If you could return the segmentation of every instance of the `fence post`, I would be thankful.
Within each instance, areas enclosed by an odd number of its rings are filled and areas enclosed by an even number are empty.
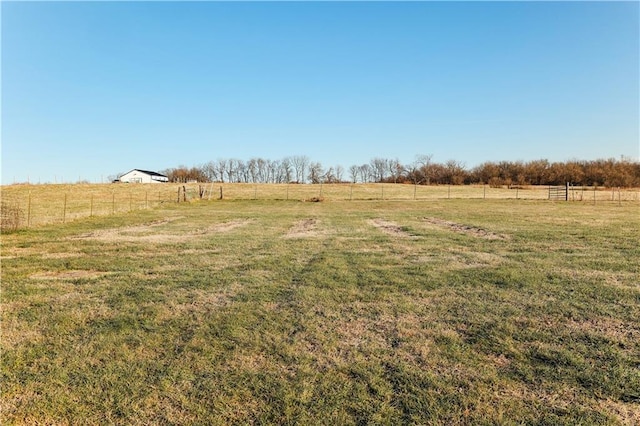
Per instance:
[[[221,184],[220,189],[220,194],[219,199],[222,200],[223,198],[223,188]]]
[[[621,205],[621,194],[620,187],[618,187],[618,201],[620,207]]]
[[[31,209],[31,191],[29,191],[28,196],[28,200],[27,219],[27,227],[30,227]]]
[[[66,213],[67,199],[67,195],[65,192],[64,196],[63,213],[63,223],[66,223]]]

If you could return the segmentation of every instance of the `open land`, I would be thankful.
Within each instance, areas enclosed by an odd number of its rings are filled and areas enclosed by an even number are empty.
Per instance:
[[[2,235],[2,336],[0,424],[175,424],[640,424],[640,219],[637,202],[575,203],[509,199],[412,199],[413,188],[408,187],[407,200],[330,200],[314,203],[280,197],[276,200],[251,199],[176,203],[31,227]]]

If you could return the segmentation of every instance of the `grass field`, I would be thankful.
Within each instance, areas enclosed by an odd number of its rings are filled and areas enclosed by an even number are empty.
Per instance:
[[[548,186],[527,186],[520,188],[495,188],[485,185],[432,186],[401,184],[302,184],[235,184],[206,183],[206,184],[77,184],[9,185],[1,188],[3,206],[9,206],[19,213],[17,227],[22,228],[54,223],[66,223],[80,218],[109,215],[162,206],[186,200],[191,201],[202,199],[209,201],[219,199],[221,190],[224,200],[301,200],[322,199],[329,201],[393,200],[422,201],[450,199],[517,200],[548,200],[549,192]],[[570,200],[593,204],[602,203],[640,203],[640,188],[606,188],[572,187],[569,194]]]
[[[2,236],[1,424],[16,424],[625,424],[640,424],[640,217],[637,203],[572,203],[509,199],[434,199],[419,201],[332,201],[329,196],[325,202],[239,200],[167,203],[160,208],[137,210],[25,229]]]

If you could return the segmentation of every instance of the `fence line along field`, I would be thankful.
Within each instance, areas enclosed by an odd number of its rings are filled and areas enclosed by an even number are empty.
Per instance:
[[[51,223],[62,223],[84,217],[100,216],[156,207],[164,204],[198,200],[262,200],[324,200],[328,201],[361,200],[413,200],[417,201],[445,199],[492,199],[541,200],[549,198],[549,186],[491,187],[487,185],[449,185],[433,186],[397,184],[289,184],[191,183],[187,184],[79,184],[39,185],[11,185],[2,187],[3,231]],[[593,203],[604,202],[640,202],[640,189],[601,188],[587,187],[570,187],[568,200]]]
[[[529,424],[640,425],[640,245],[640,221],[637,202],[550,202],[545,200],[467,199],[389,200],[384,200],[350,201],[346,199],[320,203],[245,199],[226,202],[163,203],[161,207],[128,211],[124,207],[108,215],[34,227],[2,235],[2,311],[0,424]],[[139,203],[148,188],[131,186]],[[253,188],[225,185],[230,194]],[[311,192],[295,192],[300,199],[319,195]]]

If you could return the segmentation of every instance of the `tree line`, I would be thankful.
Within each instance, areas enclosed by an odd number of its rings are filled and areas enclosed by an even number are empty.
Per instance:
[[[473,168],[468,168],[460,161],[450,160],[443,163],[435,162],[432,155],[419,155],[411,164],[403,164],[398,159],[374,158],[367,163],[351,166],[346,169],[340,165],[325,166],[304,156],[294,156],[276,160],[253,158],[246,161],[237,159],[220,159],[192,167],[181,166],[161,171],[173,182],[269,183],[410,183],[418,185],[467,184],[486,184],[494,186],[545,185],[563,185],[567,183],[575,185],[618,187],[640,187],[640,163],[626,158],[583,161],[550,162],[546,160],[485,162]]]

